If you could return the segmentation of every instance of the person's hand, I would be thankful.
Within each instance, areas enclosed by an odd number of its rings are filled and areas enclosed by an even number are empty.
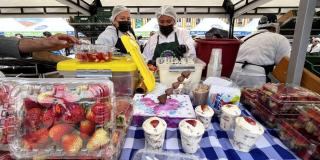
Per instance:
[[[42,43],[44,47],[45,50],[50,51],[60,50],[61,49],[68,48],[74,45],[74,44],[78,44],[80,42],[74,37],[63,34],[57,34],[48,38],[42,39]]]
[[[153,60],[149,60],[147,65],[150,71],[155,72],[157,71],[156,63],[157,62]]]
[[[185,45],[179,45],[176,49],[175,53],[178,55],[176,55],[179,60],[182,56],[183,58],[183,56],[187,51],[187,46]]]

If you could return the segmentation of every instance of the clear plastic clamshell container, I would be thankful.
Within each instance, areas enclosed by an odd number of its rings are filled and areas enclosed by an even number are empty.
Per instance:
[[[123,129],[125,132],[131,123],[133,114],[133,101],[131,97],[123,96],[125,97],[116,97],[116,112],[115,117],[116,121],[116,125],[118,129]]]
[[[43,157],[51,159],[99,158],[104,158],[109,159],[117,152],[114,148],[114,141],[118,139],[112,137],[115,125],[114,116],[114,98],[113,83],[106,79],[70,79],[34,79],[23,82],[13,88],[10,97],[12,107],[15,108],[16,114],[18,121],[15,138],[10,141],[10,149],[14,157],[18,159],[29,159],[35,157]]]
[[[285,113],[291,110],[291,111],[295,111],[296,106],[299,105],[314,103],[320,104],[320,96],[316,93],[302,87],[298,86],[287,86],[284,84],[266,83],[258,92],[259,100],[267,107],[274,111],[283,112]]]
[[[174,160],[198,160],[199,158],[193,155],[180,153],[169,152],[161,151],[155,151],[143,149],[139,150],[138,150],[133,159],[134,160]]]
[[[317,137],[311,135],[304,129],[306,128],[301,128],[299,124],[296,124],[299,120],[295,120],[283,119],[278,123],[279,133],[279,137],[286,146],[296,153],[296,155],[305,160],[319,160],[320,158],[320,147],[319,136]],[[319,134],[319,132],[317,133],[313,133],[315,134]]]
[[[281,119],[295,119],[298,117],[298,113],[278,113],[273,111],[266,107],[257,100],[255,99],[251,99],[250,102],[251,102],[253,106],[252,107],[251,112],[254,116],[257,119],[267,127],[270,128],[276,128],[277,126],[277,125]]]
[[[13,107],[9,104],[10,96],[9,96],[11,91],[17,83],[13,80],[15,79],[7,78],[3,78],[1,79],[0,80],[0,150],[8,150],[8,142],[12,139],[13,139],[16,127],[16,120],[15,111]]]
[[[242,90],[241,88],[241,93],[240,102],[245,105],[248,110],[251,111],[252,109],[255,105],[255,100],[257,99],[258,95],[258,88],[243,88]]]

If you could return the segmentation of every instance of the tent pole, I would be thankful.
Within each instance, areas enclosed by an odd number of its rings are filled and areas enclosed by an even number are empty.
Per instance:
[[[318,0],[301,0],[299,6],[298,15],[295,27],[294,38],[292,46],[292,52],[290,58],[287,77],[287,83],[289,84],[300,85],[301,80],[304,67],[304,64],[306,55],[306,51],[310,34],[312,26],[313,16],[315,10],[316,2]]]

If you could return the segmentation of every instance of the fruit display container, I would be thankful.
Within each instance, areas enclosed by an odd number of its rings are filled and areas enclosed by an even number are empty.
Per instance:
[[[318,94],[299,86],[286,86],[285,84],[281,84],[267,83],[258,91],[258,95],[259,99],[262,103],[264,105],[270,109],[270,110],[279,112],[284,113],[286,113],[290,111],[296,111],[295,108],[299,105],[314,103],[319,104],[320,102],[320,97]]]
[[[245,105],[248,110],[251,111],[252,107],[256,106],[255,105],[255,102],[258,96],[257,92],[258,92],[259,89],[257,88],[243,88],[241,91],[241,93],[240,102]]]
[[[5,78],[0,80],[0,150],[8,150],[8,141],[14,137],[14,132],[16,124],[16,118],[14,108],[13,109],[9,103],[10,98],[9,96],[11,92],[12,88],[17,84],[15,82]]]
[[[279,113],[275,112],[266,107],[257,100],[254,99],[250,101],[253,105],[251,112],[254,116],[256,118],[262,122],[266,127],[271,128],[276,128],[278,123],[280,119],[288,118],[289,119],[295,119],[300,115],[296,113],[285,113],[287,114]]]
[[[10,151],[16,159],[29,159],[35,157],[43,157],[53,159],[58,159],[65,158],[69,159],[82,158],[111,158],[115,152],[112,139],[115,126],[114,115],[114,98],[113,83],[106,79],[80,79],[40,79],[28,81],[13,88],[10,95],[10,99],[15,109],[18,123],[16,131],[15,138],[9,142]]]
[[[320,158],[320,146],[319,139],[315,138],[314,136],[310,136],[303,128],[298,129],[295,123],[298,120],[294,120],[282,119],[278,124],[279,132],[279,137],[286,146],[296,153],[297,156],[304,160],[319,160]]]
[[[115,104],[116,108],[116,112],[115,116],[116,126],[118,129],[122,129],[125,131],[131,123],[133,112],[133,105],[132,98],[130,97],[116,97]]]
[[[75,46],[76,50],[76,56],[75,54],[76,59],[80,62],[104,62],[111,61],[112,59],[112,55],[113,49],[110,47],[103,45],[95,45],[87,44],[83,44],[81,45],[77,45]]]

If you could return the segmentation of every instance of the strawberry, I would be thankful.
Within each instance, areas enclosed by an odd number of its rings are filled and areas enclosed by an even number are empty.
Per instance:
[[[24,99],[24,107],[28,110],[34,108],[43,108],[37,101],[35,98],[31,97]]]
[[[110,139],[107,131],[106,131],[102,128],[100,128],[96,130],[93,135],[89,140],[87,144],[87,148],[89,151],[93,151],[99,149],[100,149],[105,145],[109,143]]]
[[[197,122],[197,121],[193,119],[190,119],[185,121],[194,127],[196,126]]]
[[[49,140],[48,134],[49,134],[47,129],[43,128],[43,129],[38,130],[34,132],[29,133],[27,134],[22,137],[22,144],[24,147],[25,148],[30,150],[44,147],[45,146],[48,144]]]
[[[66,123],[70,123],[75,124],[81,122],[85,117],[85,112],[83,108],[77,104],[70,104],[72,105],[68,105],[67,108],[68,109],[67,113],[64,113],[63,118],[63,119]]]
[[[92,111],[91,112],[91,108],[87,111],[86,115],[86,119],[92,122],[95,122],[94,115]]]
[[[81,121],[80,126],[80,134],[81,138],[86,139],[94,132],[95,128],[95,124],[92,122],[88,120],[83,120],[85,121]]]
[[[95,104],[91,109],[91,111],[92,111],[94,115],[94,119],[95,123],[99,124],[103,124],[108,121],[109,121],[111,116],[110,109],[111,111],[111,106],[107,104],[99,103],[99,102]]]
[[[61,139],[63,135],[65,135],[73,131],[74,129],[72,125],[68,124],[56,124],[58,125],[55,125],[49,130],[49,134],[50,138],[54,140],[56,142],[60,142]]]
[[[153,120],[149,123],[155,128],[158,126],[159,122],[159,120],[155,120],[157,119]]]
[[[46,113],[44,113],[42,118],[42,122],[45,127],[50,128],[53,124],[55,120],[55,115],[53,110],[51,109],[48,110],[44,112]]]
[[[244,118],[248,123],[252,125],[256,125],[256,123],[252,118],[248,117],[244,117]]]
[[[207,105],[201,105],[201,110],[204,112],[209,110]]]
[[[67,134],[62,137],[61,145],[65,152],[70,155],[73,155],[78,153],[82,147],[83,143],[83,141],[80,136],[79,136],[75,134]]]
[[[33,108],[31,109],[26,111],[26,116],[25,118],[26,126],[30,127],[32,129],[38,129],[40,126],[42,114],[42,112],[40,108]]]

